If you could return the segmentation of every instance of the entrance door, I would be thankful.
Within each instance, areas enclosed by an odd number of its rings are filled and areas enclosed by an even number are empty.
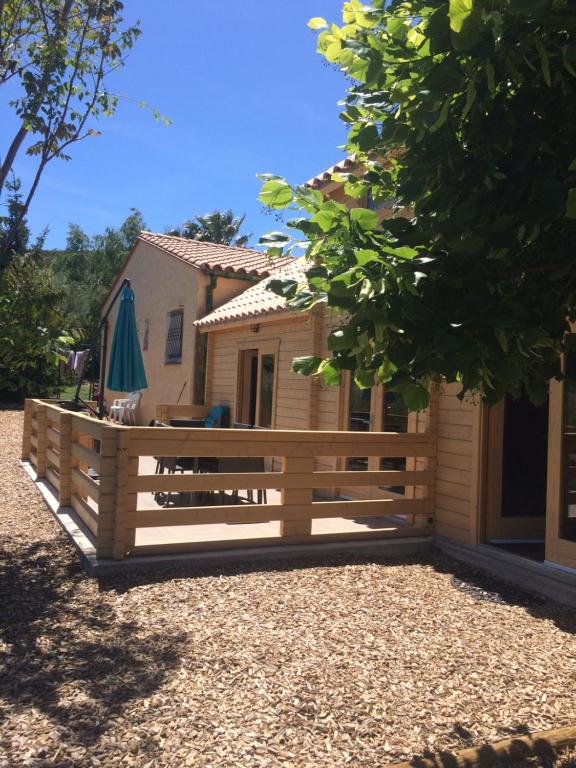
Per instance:
[[[489,541],[517,541],[544,540],[545,534],[548,445],[548,402],[541,406],[534,406],[526,396],[515,400],[508,395],[504,402],[490,409],[488,424],[487,486],[486,491],[487,508],[485,537]]]
[[[239,356],[238,389],[236,411],[236,421],[251,427],[258,426],[265,428],[272,428],[274,420],[276,361],[277,354],[275,348],[242,349]]]

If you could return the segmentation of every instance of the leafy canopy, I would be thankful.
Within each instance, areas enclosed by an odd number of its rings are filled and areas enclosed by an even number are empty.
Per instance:
[[[235,216],[231,209],[224,211],[213,211],[202,216],[197,216],[184,222],[181,227],[169,231],[168,234],[196,240],[240,247],[245,247],[252,234],[238,234],[245,220],[245,215]]]
[[[0,241],[10,232],[14,221],[19,220],[17,235],[14,239],[11,262],[0,274],[0,400],[29,396],[46,396],[53,394],[58,383],[59,363],[62,358],[62,350],[77,340],[77,333],[64,330],[67,324],[62,311],[64,297],[56,282],[52,271],[42,250],[46,231],[31,243],[29,230],[26,218],[19,215],[23,204],[20,193],[20,180],[14,177],[7,182],[8,196],[8,215],[0,218]]]
[[[84,343],[98,345],[100,338],[99,326],[102,302],[142,230],[147,227],[140,211],[132,208],[130,214],[118,228],[108,226],[103,233],[90,237],[76,224],[69,224],[66,248],[62,250],[53,250],[45,256],[55,276],[55,283],[63,295],[61,306],[67,324],[81,331]]]
[[[344,100],[341,117],[349,126],[347,150],[359,160],[361,171],[333,176],[362,207],[351,210],[311,189],[293,186],[280,177],[264,176],[260,199],[272,208],[296,211],[288,226],[302,234],[273,233],[272,253],[300,244],[310,260],[306,286],[276,282],[275,289],[303,309],[319,301],[342,313],[342,324],[329,335],[330,360],[297,361],[303,373],[325,372],[333,381],[341,370],[351,370],[361,387],[379,380],[401,393],[409,408],[425,407],[431,381],[460,382],[462,394],[477,391],[488,404],[525,390],[536,403],[545,397],[548,379],[560,376],[560,356],[569,319],[575,319],[576,267],[573,254],[576,237],[576,16],[569,0],[375,0],[369,5],[354,0],[344,3],[341,27],[315,17],[309,24],[319,31],[318,49],[327,61],[339,67],[352,82]],[[378,214],[365,203],[370,198]]]

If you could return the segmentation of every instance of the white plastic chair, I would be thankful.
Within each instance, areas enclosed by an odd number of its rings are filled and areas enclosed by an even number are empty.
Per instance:
[[[110,410],[110,418],[120,424],[132,425],[136,425],[136,412],[141,395],[140,391],[130,392],[127,398],[118,398],[114,400]]]

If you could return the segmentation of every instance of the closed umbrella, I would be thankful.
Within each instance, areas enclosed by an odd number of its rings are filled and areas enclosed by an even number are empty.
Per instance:
[[[137,332],[134,303],[135,295],[130,285],[124,285],[120,295],[120,304],[113,337],[110,354],[110,362],[107,383],[108,389],[121,392],[129,392],[147,388],[147,381]]]

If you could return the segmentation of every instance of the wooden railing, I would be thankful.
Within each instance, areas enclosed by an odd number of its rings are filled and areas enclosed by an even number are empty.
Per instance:
[[[279,544],[382,537],[400,537],[431,534],[433,527],[433,497],[435,474],[432,467],[436,450],[435,434],[426,434],[283,431],[128,427],[100,421],[85,415],[71,413],[46,401],[30,400],[26,403],[22,458],[34,466],[38,478],[45,478],[55,489],[61,505],[72,507],[93,543],[98,557],[121,559],[127,556]],[[275,472],[162,474],[139,472],[151,460],[141,462],[142,457],[274,457]],[[215,493],[239,489],[279,491],[278,502],[162,507],[137,494]],[[417,460],[410,471],[329,471],[316,469],[318,457],[401,457]],[[228,523],[256,523],[280,520],[279,533],[248,539],[211,536],[206,542],[194,535],[195,526]],[[329,518],[375,518],[387,518],[393,522],[378,530],[357,530],[352,533],[312,533],[312,521]],[[409,498],[390,493],[390,498],[339,499],[337,489],[353,487],[383,488],[391,486],[412,486],[419,490]],[[183,532],[175,543],[163,543],[162,529],[177,528]],[[314,489],[332,489],[334,498],[322,501],[315,496]],[[146,537],[137,537],[137,530],[149,529]],[[153,534],[159,528],[156,542]]]
[[[155,421],[161,423],[167,424],[171,418],[193,419],[196,418],[200,419],[204,418],[208,415],[209,407],[202,405],[180,404],[156,404],[154,414]]]

